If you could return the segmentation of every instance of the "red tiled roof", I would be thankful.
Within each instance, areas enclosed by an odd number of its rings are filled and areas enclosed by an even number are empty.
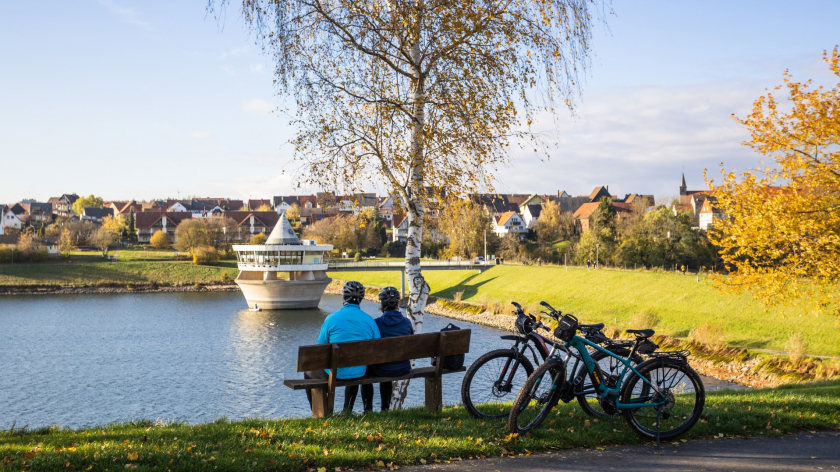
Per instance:
[[[504,213],[498,218],[497,226],[504,226],[509,220],[512,217],[517,213],[513,211],[509,211]]]
[[[248,223],[250,216],[254,215],[254,218],[264,226],[273,228],[276,224],[279,217],[274,211],[228,211],[224,213],[224,217],[233,219],[238,225],[242,225]]]

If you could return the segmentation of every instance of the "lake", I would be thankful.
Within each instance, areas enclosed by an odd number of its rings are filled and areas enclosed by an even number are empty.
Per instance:
[[[295,371],[297,346],[315,344],[325,316],[341,307],[341,297],[325,294],[318,310],[249,312],[239,292],[217,293],[192,293],[112,294],[0,296],[0,345],[3,354],[0,366],[0,429],[26,426],[32,428],[54,424],[74,428],[140,419],[197,423],[222,418],[309,416],[310,412],[304,393],[283,387],[283,379],[303,376]],[[500,340],[501,330],[427,314],[424,332],[438,331],[451,321],[460,327],[472,329],[471,353],[467,355],[467,365],[486,351],[508,346],[510,342]],[[443,395],[445,404],[460,403],[461,373],[445,376]],[[407,405],[423,405],[423,382],[413,382]],[[732,385],[704,377],[707,390]],[[361,307],[371,315],[378,315],[377,305],[365,301]],[[338,409],[343,401],[343,389],[339,389],[336,402]],[[374,397],[374,409],[379,409],[378,391]],[[361,411],[361,400],[357,398],[356,411]],[[422,366],[429,365],[428,359],[417,362]]]

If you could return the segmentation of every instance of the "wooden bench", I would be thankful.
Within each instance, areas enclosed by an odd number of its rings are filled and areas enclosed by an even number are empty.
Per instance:
[[[442,375],[465,371],[464,367],[453,370],[443,369],[442,362],[436,362],[437,366],[414,368],[406,375],[398,377],[368,377],[351,380],[343,380],[335,378],[336,368],[376,364],[426,358],[435,356],[439,359],[449,355],[468,354],[471,330],[453,330],[449,331],[371,340],[318,345],[300,346],[297,361],[297,372],[302,372],[329,369],[329,379],[307,379],[285,380],[284,385],[295,390],[312,389],[312,411],[314,417],[323,417],[333,414],[336,387],[367,384],[408,379],[425,378],[425,405],[428,410],[439,411],[442,407]]]

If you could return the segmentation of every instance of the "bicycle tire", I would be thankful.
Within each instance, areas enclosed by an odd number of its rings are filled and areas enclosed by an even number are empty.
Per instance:
[[[648,360],[636,369],[639,373],[668,395],[671,400],[670,405],[660,418],[656,413],[658,409],[661,413],[666,407],[656,408],[652,407],[622,410],[627,424],[641,436],[650,439],[669,440],[684,434],[696,424],[703,412],[705,401],[705,389],[699,376],[685,361],[665,358]],[[623,384],[620,396],[622,403],[631,403],[634,397],[641,398],[651,397],[655,400],[658,394],[652,393],[649,385],[641,381],[638,375],[632,373]],[[659,425],[659,430],[655,429],[654,417]],[[662,431],[662,427],[669,428]]]
[[[597,401],[598,395],[592,386],[591,379],[588,374],[584,374],[583,391],[594,390],[591,394],[582,393],[576,396],[578,402],[581,408],[587,415],[602,418],[608,418],[614,416],[605,412],[601,406]],[[604,369],[603,361],[607,359],[613,359],[604,352],[595,350],[591,355],[592,359]],[[631,352],[631,348],[621,347],[612,347],[607,346],[605,349],[626,358]],[[618,375],[624,365],[616,362],[617,365],[611,364],[607,366],[611,375]],[[642,363],[643,359],[638,354],[634,354],[632,361],[635,367]],[[580,363],[579,369],[585,369],[584,365]],[[572,379],[577,374],[572,373]]]
[[[466,410],[475,418],[488,419],[509,416],[511,410],[505,405],[500,405],[512,400],[520,389],[520,385],[515,385],[521,379],[522,385],[534,371],[534,367],[527,357],[521,356],[513,349],[501,349],[488,352],[476,359],[466,372],[462,382],[461,393],[462,402]],[[518,374],[509,387],[506,385],[499,389],[496,380],[490,388],[490,394],[485,398],[499,401],[483,402],[475,396],[473,390],[476,379],[484,377],[483,372],[487,372],[487,381],[493,381],[493,378],[500,378],[502,373],[491,366],[491,362],[498,359],[509,359],[511,368],[518,362],[517,369],[524,369],[524,376]]]
[[[548,379],[559,378],[561,383],[565,381],[565,371],[564,362],[557,360],[548,360],[539,366],[528,378],[513,403],[509,417],[509,428],[512,433],[524,434],[536,428],[542,423],[559,401],[560,385],[553,385],[553,381]]]

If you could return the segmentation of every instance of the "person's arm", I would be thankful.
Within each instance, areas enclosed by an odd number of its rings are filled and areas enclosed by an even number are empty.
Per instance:
[[[330,324],[330,320],[329,316],[322,325],[320,333],[318,339],[317,344],[330,344],[329,336],[329,332],[331,323]]]

